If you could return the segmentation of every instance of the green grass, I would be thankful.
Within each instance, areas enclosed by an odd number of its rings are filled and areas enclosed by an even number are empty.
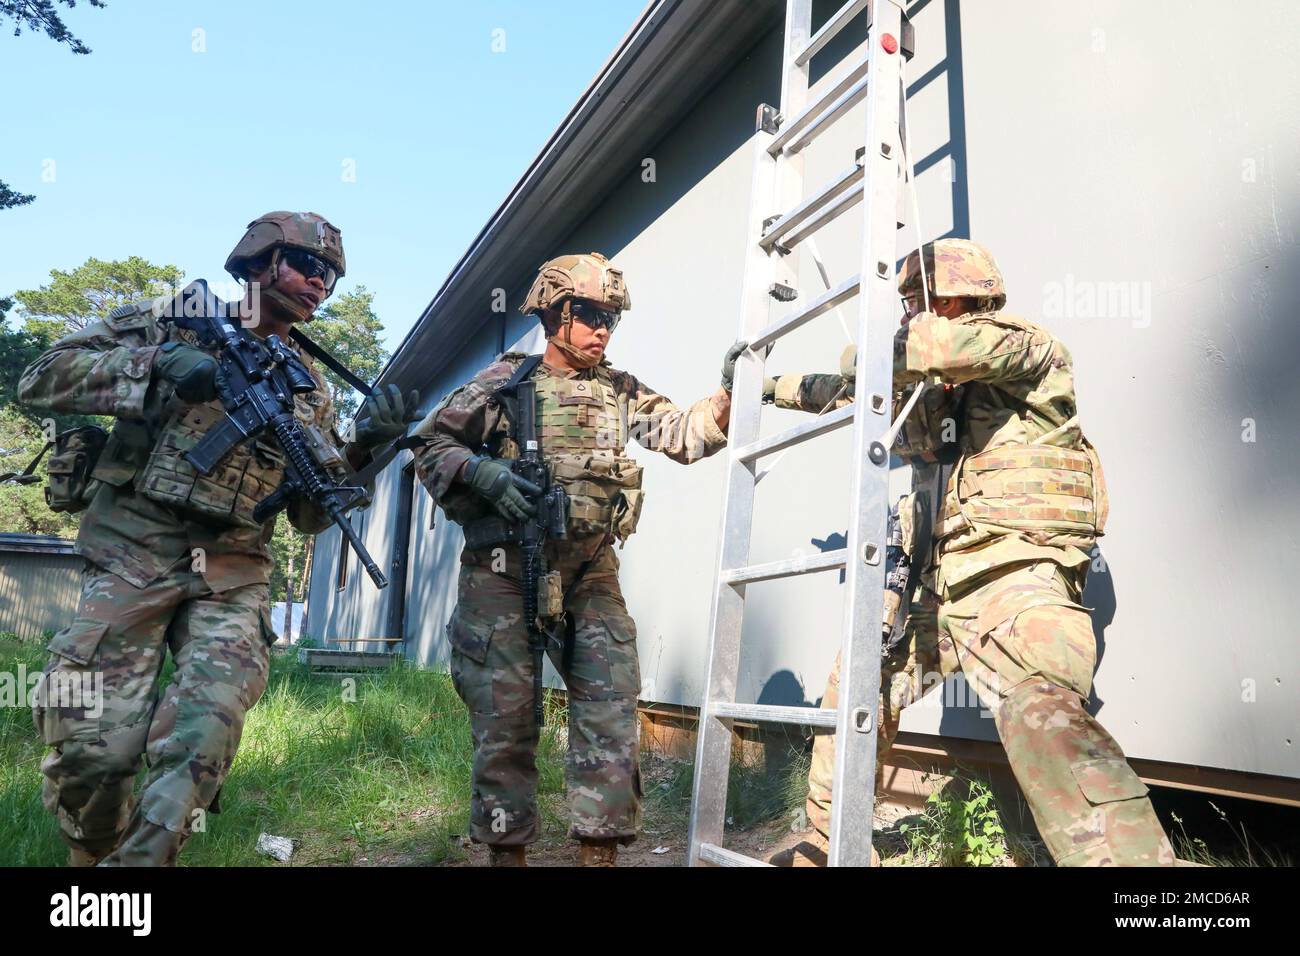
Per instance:
[[[292,656],[275,654],[266,695],[249,714],[240,751],[222,795],[222,811],[188,842],[180,862],[191,866],[279,865],[254,849],[262,832],[298,840],[293,865],[429,865],[463,860],[468,818],[471,741],[465,711],[447,675],[406,666],[352,680],[308,673]],[[932,795],[922,813],[905,819],[879,846],[889,865],[1044,865],[1041,844],[1017,836],[982,781],[961,776]],[[68,856],[54,819],[42,806],[40,763],[44,753],[26,706],[0,707],[0,866],[62,865]],[[769,743],[765,757],[733,763],[728,789],[728,829],[743,832],[785,820],[802,827],[809,758],[805,749]],[[671,843],[686,832],[694,770],[690,762],[643,755],[646,838]],[[567,715],[559,701],[551,701],[538,759],[544,843],[562,842],[567,828],[563,769]],[[1172,837],[1179,857],[1210,865],[1290,866],[1287,853],[1262,844],[1214,807],[1232,839],[1217,839],[1214,846],[1186,833],[1178,816]],[[23,641],[0,633],[0,673],[39,672],[45,661],[44,640]]]
[[[996,866],[1009,861],[1013,855],[997,802],[985,783],[977,779],[955,778],[947,784],[929,794],[921,813],[899,824],[898,829],[906,842],[909,856],[918,865],[961,866]]]
[[[808,789],[809,754],[801,747],[775,745],[765,758],[735,759],[730,767],[727,791],[727,828],[743,832],[779,818],[791,819],[802,815]],[[646,787],[645,825],[646,831],[684,831],[688,826],[693,782],[693,764],[686,761],[662,760],[658,777]]]
[[[463,856],[461,837],[468,829],[469,780],[472,749],[466,713],[447,675],[403,666],[372,676],[354,678],[355,700],[346,699],[344,678],[309,674],[289,656],[274,655],[268,690],[248,717],[241,749],[222,793],[222,813],[210,816],[205,832],[193,834],[181,858],[184,865],[267,865],[275,862],[255,851],[258,835],[263,832],[299,840],[292,863],[299,865],[374,863],[431,864],[452,861]],[[67,857],[54,820],[41,805],[40,746],[27,708],[0,708],[0,815],[5,837],[0,843],[0,865],[60,865]],[[547,831],[563,830],[563,708],[552,707],[539,751],[539,798]],[[44,666],[43,643],[0,639],[0,670],[14,672],[22,662],[30,672]]]
[[[31,712],[25,705],[0,707],[0,825],[4,830],[4,839],[0,841],[0,865],[59,865],[66,861],[67,853],[59,839],[53,818],[43,809],[40,793],[40,762],[44,749],[37,736]],[[17,679],[19,666],[24,666],[27,673],[40,672],[45,662],[44,641],[20,641],[13,634],[0,635],[0,669]]]
[[[1225,812],[1212,801],[1205,801],[1232,837],[1227,841],[1220,832],[1217,847],[1212,848],[1203,837],[1188,835],[1182,816],[1175,812],[1169,813],[1178,830],[1168,832],[1176,854],[1179,859],[1210,867],[1293,867],[1294,863],[1287,852],[1263,845],[1249,833],[1243,822],[1234,823]]]

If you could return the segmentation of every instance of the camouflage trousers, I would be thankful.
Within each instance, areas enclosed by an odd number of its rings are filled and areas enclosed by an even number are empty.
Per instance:
[[[910,608],[907,638],[882,665],[882,696],[877,727],[877,787],[904,708],[936,686],[951,686],[950,680],[959,670],[993,720],[1010,764],[1043,839],[1057,865],[1174,865],[1173,851],[1147,795],[1147,788],[1130,767],[1119,745],[1086,709],[1095,665],[1095,641],[1088,612],[1077,603],[1078,589],[1055,562],[1041,562],[988,574],[943,600],[923,588]],[[815,737],[807,812],[811,823],[825,836],[829,830],[834,753],[834,735]],[[821,706],[837,707],[839,664],[837,656]]]
[[[599,539],[581,538],[548,548],[549,567],[561,573],[574,635],[571,660],[566,668],[560,646],[552,641],[546,653],[566,684],[568,695],[568,747],[566,777],[571,837],[616,838],[625,844],[634,841],[639,826],[641,794],[636,706],[640,685],[635,626],[626,609],[617,577],[618,561],[611,546],[600,546]],[[526,845],[540,838],[535,757],[539,736],[533,713],[533,660],[523,619],[518,549],[463,551],[457,606],[447,629],[452,647],[451,670],[456,690],[468,709],[474,744],[470,830],[473,841],[498,846]],[[584,564],[588,566],[576,586],[573,582]]]
[[[110,865],[172,865],[202,814],[209,808],[234,760],[246,714],[266,689],[271,631],[267,585],[251,584],[214,594],[186,558],[142,589],[88,562],[83,572],[83,588],[76,619],[50,641],[45,687],[75,683],[102,688],[90,706],[57,693],[38,700],[33,710],[37,728],[51,750],[43,761],[45,806],[58,817],[64,841]],[[156,683],[168,648],[176,662],[173,680],[160,695]],[[149,769],[137,801],[131,806],[135,778],[146,755]]]

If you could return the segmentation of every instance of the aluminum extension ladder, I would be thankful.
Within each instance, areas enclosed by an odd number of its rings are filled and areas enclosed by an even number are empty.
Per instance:
[[[787,0],[780,112],[767,104],[759,107],[739,335],[751,344],[736,368],[723,508],[723,521],[712,608],[705,694],[701,705],[690,829],[689,863],[740,866],[766,864],[722,847],[733,722],[739,720],[834,728],[836,745],[829,865],[869,865],[874,801],[875,722],[878,705],[890,454],[882,440],[891,424],[893,334],[898,310],[895,271],[900,185],[902,58],[912,56],[912,28],[896,0],[850,0],[813,35],[811,28],[812,0]],[[842,645],[840,696],[838,710],[736,703],[736,694],[746,587],[757,582],[844,568],[847,584]],[[750,565],[749,560],[757,460],[852,423],[854,431],[848,547],[810,557]],[[774,435],[759,439],[763,369],[768,345],[852,298],[858,296],[856,402]],[[861,202],[863,237],[860,272],[771,324],[767,300],[790,301],[797,297],[791,250],[817,229]],[[864,144],[850,167],[805,199],[801,151],[864,98],[867,102]],[[863,10],[870,8],[868,37],[849,60],[847,72],[813,103],[809,101],[809,66],[813,56]]]

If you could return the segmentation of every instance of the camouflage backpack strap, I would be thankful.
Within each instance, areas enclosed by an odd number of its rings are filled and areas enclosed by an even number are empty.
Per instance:
[[[544,358],[541,354],[527,355],[517,367],[511,378],[503,385],[496,389],[494,395],[503,405],[513,433],[518,420],[517,391],[519,385],[530,377]],[[518,353],[508,353],[502,358],[508,358]]]
[[[36,468],[49,449],[54,446],[55,441],[47,441],[36,455],[21,472],[7,472],[0,475],[0,485],[9,484],[23,485],[36,483],[41,480],[35,473]]]

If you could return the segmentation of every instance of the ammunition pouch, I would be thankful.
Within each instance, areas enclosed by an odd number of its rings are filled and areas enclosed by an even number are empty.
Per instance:
[[[552,570],[538,577],[538,617],[544,621],[559,619],[564,613],[564,596],[561,573],[557,570]]]
[[[54,512],[77,513],[87,508],[99,484],[92,477],[109,437],[103,428],[91,425],[65,431],[56,436],[52,453],[47,465],[49,480],[44,492],[48,507]]]
[[[510,522],[496,514],[493,514],[467,521],[463,524],[465,547],[469,550],[479,550],[508,545],[518,545],[522,539],[522,529],[520,525]]]
[[[548,458],[554,482],[564,488],[569,497],[569,515],[568,534],[575,536],[611,534],[622,543],[636,530],[644,500],[641,488],[643,469],[630,458],[580,454],[564,454]]]
[[[152,450],[137,485],[139,492],[149,499],[200,518],[234,526],[259,527],[252,514],[257,504],[277,490],[285,478],[283,454],[274,445],[260,441],[244,442],[238,445],[207,475],[201,475],[183,456],[202,439],[209,429],[225,418],[225,413],[217,403],[184,406],[169,419]]]

